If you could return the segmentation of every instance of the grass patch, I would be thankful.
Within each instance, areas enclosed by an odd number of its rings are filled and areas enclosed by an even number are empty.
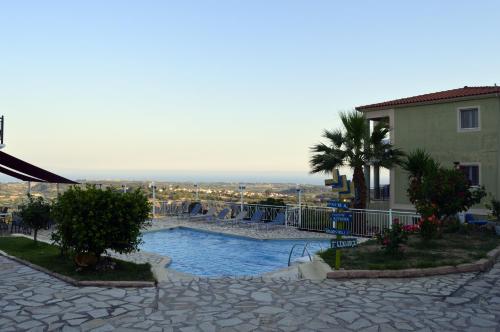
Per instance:
[[[76,271],[76,267],[71,257],[60,255],[60,250],[57,246],[41,242],[36,243],[30,239],[22,237],[0,237],[0,249],[8,254],[45,268],[51,271],[82,281],[96,280],[107,281],[155,281],[151,271],[151,267],[149,263],[139,264],[113,259],[116,263],[115,269],[107,271],[97,271],[88,269],[80,271]]]
[[[379,270],[394,270],[412,268],[426,268],[450,265],[455,266],[460,264],[473,262],[479,259],[486,257],[486,253],[500,245],[500,238],[494,234],[489,232],[482,232],[478,231],[467,234],[451,233],[453,234],[445,233],[442,238],[426,242],[416,235],[410,236],[407,245],[403,247],[403,252],[397,255],[390,255],[381,250],[381,246],[374,240],[370,240],[363,243],[354,248],[341,250],[341,268],[348,269]],[[335,251],[331,248],[319,254],[327,264],[333,268],[335,265]]]

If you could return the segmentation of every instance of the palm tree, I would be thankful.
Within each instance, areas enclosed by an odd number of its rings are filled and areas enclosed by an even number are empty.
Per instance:
[[[432,172],[439,168],[440,164],[435,160],[434,160],[429,153],[422,149],[415,149],[406,156],[405,160],[401,162],[401,165],[404,170],[408,172],[409,180],[412,181],[421,182],[423,176]]]
[[[399,150],[394,148],[385,138],[389,130],[387,123],[382,121],[375,125],[371,134],[369,124],[363,114],[355,111],[341,113],[340,118],[343,126],[343,130],[338,129],[333,131],[325,130],[322,136],[327,139],[328,143],[320,143],[310,148],[313,154],[310,160],[311,169],[311,173],[331,173],[333,169],[343,166],[347,166],[353,169],[353,180],[355,187],[355,196],[354,207],[362,209],[366,208],[367,193],[367,187],[363,171],[363,167],[368,164],[372,164],[378,167],[384,167],[389,168],[400,162],[400,157],[404,154]]]

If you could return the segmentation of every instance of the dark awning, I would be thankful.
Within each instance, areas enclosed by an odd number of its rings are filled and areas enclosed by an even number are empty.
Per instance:
[[[56,174],[50,172],[28,163],[10,155],[0,151],[0,165],[1,165],[6,167],[0,167],[0,172],[17,178],[25,181],[42,182],[58,183],[77,184],[77,182],[67,179]]]
[[[39,182],[47,182],[42,180],[25,175],[0,166],[0,173],[2,173],[10,176],[24,181]]]

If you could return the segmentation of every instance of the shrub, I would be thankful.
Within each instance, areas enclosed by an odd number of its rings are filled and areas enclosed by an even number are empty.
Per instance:
[[[377,242],[382,245],[382,249],[387,253],[393,255],[401,253],[401,246],[407,242],[409,232],[404,228],[407,226],[403,226],[398,219],[394,219],[391,229],[385,229],[380,233],[376,235]]]
[[[417,150],[407,155],[407,160],[403,165],[404,169],[409,173],[409,186],[407,192],[411,203],[415,205],[416,210],[425,218],[434,216],[440,219],[453,216],[460,212],[466,211],[474,205],[479,203],[486,193],[483,187],[479,188],[472,188],[469,181],[463,172],[459,169],[442,167],[423,150]]]
[[[443,233],[457,233],[460,231],[461,225],[460,220],[456,217],[449,217],[442,220],[442,225]]]
[[[38,230],[44,228],[48,225],[50,221],[51,209],[51,204],[42,197],[33,197],[32,195],[28,195],[28,202],[24,204],[19,207],[19,214],[23,220],[23,223],[27,226],[33,229],[34,233],[34,241],[37,242],[37,236]]]
[[[58,228],[53,234],[53,241],[60,245],[63,250],[72,249],[75,253],[94,255],[98,258],[109,249],[123,254],[137,250],[141,240],[140,231],[145,227],[150,208],[147,198],[139,189],[131,192],[123,193],[109,188],[105,190],[97,189],[95,185],[89,185],[84,189],[74,186],[59,196],[53,207],[53,215]]]
[[[500,222],[500,201],[495,199],[494,197],[491,197],[490,202],[485,206],[491,211],[490,215],[493,219],[494,217],[496,221]]]
[[[419,227],[419,233],[423,240],[429,240],[435,238],[436,238],[439,233],[441,224],[440,220],[434,215],[432,215],[428,217],[422,217],[418,223]]]
[[[278,199],[270,197],[265,200],[262,200],[258,202],[258,204],[265,205],[282,206],[286,206],[286,203],[282,200],[284,199]]]

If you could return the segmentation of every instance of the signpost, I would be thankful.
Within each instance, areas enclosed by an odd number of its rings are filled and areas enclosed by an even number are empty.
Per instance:
[[[331,200],[327,202],[327,207],[336,208],[347,209],[349,208],[349,204],[348,202],[344,202],[336,200]]]
[[[349,210],[350,204],[348,200],[354,198],[355,190],[354,184],[352,181],[348,181],[345,175],[340,176],[338,169],[333,169],[332,174],[333,174],[332,179],[325,180],[325,186],[332,186],[332,191],[337,194],[338,199],[328,201],[327,206],[336,210],[332,212],[330,218],[334,227],[325,229],[325,232],[331,234],[335,234],[336,238],[331,240],[331,248],[335,250],[335,268],[336,270],[340,269],[341,248],[351,248],[357,245],[357,238],[343,238],[344,235],[349,235],[350,231],[346,229],[346,223],[351,223],[353,220],[353,215]]]
[[[350,231],[345,229],[330,228],[326,228],[328,229],[325,229],[325,232],[329,234],[340,235],[349,235],[350,233]]]
[[[331,242],[331,248],[336,249],[347,248],[351,248],[356,246],[357,244],[357,239],[355,238],[345,238],[343,239],[332,239]]]
[[[338,213],[332,213],[331,216],[331,221],[336,222],[352,222],[352,213],[345,212],[342,212]]]

